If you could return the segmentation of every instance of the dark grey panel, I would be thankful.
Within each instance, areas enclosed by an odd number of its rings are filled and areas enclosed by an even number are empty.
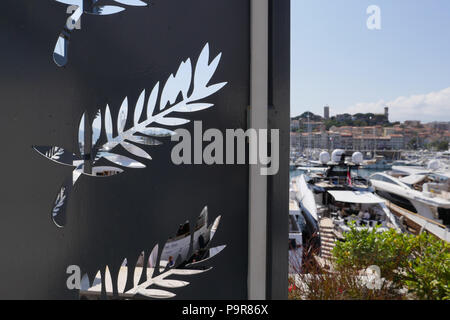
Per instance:
[[[81,22],[82,29],[72,32],[68,64],[61,68],[54,63],[52,55],[56,40],[67,18],[66,5],[49,0],[3,0],[0,16],[0,91],[1,102],[0,133],[4,139],[0,164],[2,170],[1,197],[0,248],[2,256],[0,298],[51,298],[62,299],[77,298],[77,293],[66,289],[66,266],[75,264],[91,274],[108,264],[115,270],[125,258],[134,261],[142,250],[151,250],[156,243],[162,245],[184,220],[195,221],[204,206],[208,206],[211,219],[222,214],[221,226],[215,237],[215,245],[226,244],[227,248],[209,263],[215,268],[210,272],[189,278],[191,285],[177,291],[177,298],[246,298],[247,262],[248,166],[174,166],[169,159],[173,142],[166,140],[163,145],[152,148],[152,159],[145,169],[131,170],[106,180],[87,176],[81,177],[73,189],[64,228],[56,228],[49,215],[60,185],[71,175],[72,169],[49,161],[33,150],[31,146],[59,146],[68,150],[78,150],[78,122],[86,110],[91,120],[97,111],[109,105],[113,114],[117,113],[124,98],[128,96],[130,105],[134,105],[143,89],[150,90],[157,81],[165,81],[170,74],[176,72],[181,61],[190,57],[195,59],[208,41],[212,56],[223,53],[221,63],[213,79],[215,83],[226,81],[228,85],[208,100],[216,107],[193,114],[191,119],[202,120],[204,128],[245,128],[249,86],[249,3],[244,0],[155,0],[150,8],[132,7],[121,13],[108,16],[84,15]],[[192,132],[193,123],[183,126]]]

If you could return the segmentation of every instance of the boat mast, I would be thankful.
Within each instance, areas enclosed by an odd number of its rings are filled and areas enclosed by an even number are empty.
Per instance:
[[[374,140],[374,148],[373,157],[375,160],[376,155],[377,143],[376,128],[375,126],[373,130]]]
[[[307,116],[308,132],[308,166],[310,165],[311,151],[311,126],[310,119],[310,115],[308,112]]]

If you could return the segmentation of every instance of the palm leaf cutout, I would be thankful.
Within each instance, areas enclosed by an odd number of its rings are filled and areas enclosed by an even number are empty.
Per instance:
[[[47,151],[46,156],[47,157],[52,160],[59,160],[60,158],[64,153],[64,149],[57,147],[52,147],[51,149]]]
[[[199,219],[203,219],[205,233],[201,235],[209,239],[203,251],[208,254],[204,255],[194,264],[186,264],[187,260],[192,260],[192,257],[186,259],[180,264],[169,268],[165,262],[161,262],[164,255],[164,248],[161,252],[156,244],[151,252],[149,260],[153,257],[154,262],[146,264],[142,261],[145,256],[145,252],[141,253],[133,267],[134,270],[128,270],[128,260],[125,258],[119,271],[113,277],[107,265],[104,270],[104,287],[102,284],[102,272],[99,270],[91,282],[86,273],[81,280],[82,286],[80,291],[80,295],[85,296],[98,296],[103,293],[110,297],[117,295],[122,298],[129,299],[133,298],[139,295],[149,298],[160,299],[165,299],[177,296],[172,290],[188,286],[190,282],[171,278],[171,276],[186,277],[210,271],[213,268],[203,266],[203,264],[211,259],[222,251],[226,246],[219,246],[220,250],[209,248],[220,221],[219,215],[211,226],[207,227],[207,222],[208,216],[207,207],[205,207],[202,212]],[[192,252],[198,245],[198,240],[194,239],[190,245],[182,250]],[[160,261],[156,263],[156,255],[161,257]],[[114,284],[116,284],[117,292],[114,292]],[[196,236],[188,233],[187,237]],[[129,287],[126,286],[130,283]]]
[[[64,205],[66,198],[65,187],[61,188],[60,193],[58,193],[52,213],[54,217],[55,216],[56,216],[63,205]]]
[[[80,20],[83,14],[88,14],[100,16],[117,14],[127,9],[117,5],[98,5],[99,0],[55,0],[58,2],[72,6],[76,6],[76,10],[71,15],[68,21],[60,34],[54,49],[53,58],[55,63],[60,67],[65,66],[68,62],[68,47],[71,35],[71,34]],[[141,0],[109,0],[113,4],[118,4],[122,5],[143,7],[148,5],[147,3]]]
[[[128,97],[124,98],[117,114],[115,123],[109,104],[103,111],[97,110],[93,121],[89,122],[92,132],[91,136],[85,134],[87,114],[83,114],[79,123],[78,136],[79,150],[75,152],[70,152],[59,147],[49,146],[33,146],[38,153],[55,162],[74,167],[72,179],[66,181],[59,190],[65,189],[67,203],[70,191],[82,174],[93,175],[100,171],[114,174],[121,173],[128,169],[141,169],[146,167],[146,162],[153,159],[146,147],[161,145],[162,139],[174,136],[176,132],[165,127],[175,127],[185,125],[191,121],[179,115],[183,113],[191,113],[210,108],[215,105],[202,100],[214,94],[225,86],[226,82],[210,84],[220,62],[221,54],[217,55],[210,63],[209,43],[202,50],[194,68],[190,58],[181,63],[176,73],[170,75],[162,88],[159,82],[154,85],[147,98],[147,90],[142,90],[135,106],[130,107]],[[64,205],[58,212],[56,216],[52,214],[52,218],[58,226],[61,226],[61,221],[65,221],[65,217],[60,217],[58,224],[54,217],[64,215],[68,205]],[[106,167],[96,164],[103,158],[112,164]],[[118,154],[118,146],[122,147],[126,154]],[[89,153],[86,150],[85,142],[92,146]],[[107,141],[101,139],[103,131]],[[91,137],[89,141],[85,141],[87,136]],[[92,166],[92,173],[87,169]],[[123,2],[135,3],[123,0]]]

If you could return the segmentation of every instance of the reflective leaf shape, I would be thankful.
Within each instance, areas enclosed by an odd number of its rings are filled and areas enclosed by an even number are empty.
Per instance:
[[[87,273],[85,273],[82,277],[80,285],[81,285],[81,290],[87,290],[91,287],[91,283],[89,277]]]
[[[82,155],[84,155],[84,149],[85,139],[84,135],[85,129],[85,114],[84,112],[79,122],[78,137],[78,141],[80,153]]]
[[[68,177],[64,182],[58,191],[58,192],[53,203],[51,214],[51,218],[55,225],[60,228],[64,227],[66,223],[66,213],[67,205],[69,198],[70,194],[70,190],[72,186],[72,179]]]
[[[136,156],[150,160],[152,159],[151,157],[146,151],[139,147],[133,144],[126,142],[122,142],[121,145],[130,153]]]
[[[139,131],[139,133],[143,134],[147,136],[158,137],[168,137],[176,135],[177,133],[174,131],[163,128],[153,127],[149,127]]]
[[[198,99],[202,99],[211,95],[212,95],[223,88],[227,83],[223,82],[225,83],[221,83],[209,86],[199,90],[196,92],[195,93],[195,97]]]
[[[117,126],[118,134],[120,135],[123,133],[127,119],[128,115],[128,100],[129,99],[125,98],[120,108],[117,121]]]
[[[134,124],[136,127],[139,123],[139,121],[143,111],[145,99],[145,90],[143,90],[137,102],[134,114]]]
[[[118,293],[124,293],[127,282],[127,277],[128,273],[127,272],[122,274],[125,274],[125,278],[117,277],[117,287]],[[126,267],[127,263],[127,259],[124,259],[122,263],[122,267],[120,268],[128,268]]]
[[[150,254],[148,264],[148,268],[155,268],[156,266],[159,250],[159,246],[157,243],[152,250]]]
[[[53,59],[56,65],[60,67],[61,67],[65,66],[68,62],[68,52],[69,42],[64,35],[61,34],[58,38],[57,42],[54,49],[53,55]]]
[[[184,106],[179,109],[180,112],[194,112],[204,110],[212,107],[215,104],[201,103],[193,103]]]
[[[129,141],[144,145],[155,146],[160,145],[163,143],[151,137],[139,136],[133,136],[128,138]]]
[[[113,125],[112,118],[110,110],[109,105],[106,106],[105,115],[105,129],[108,141],[112,141],[113,139]]]
[[[162,125],[173,126],[178,126],[186,124],[190,122],[191,121],[187,119],[177,118],[162,118],[154,121]]]
[[[56,216],[64,203],[66,198],[65,187],[62,187],[60,191],[60,193],[58,193],[55,203],[52,214],[54,218]]]
[[[112,0],[114,1],[121,4],[132,6],[147,6],[147,3],[144,2],[140,0]]]
[[[202,269],[201,270],[197,269],[175,269],[171,270],[171,273],[175,275],[184,276],[191,275],[195,275],[207,272],[213,269],[212,268],[211,266],[210,268]]]
[[[162,299],[166,299],[175,297],[175,294],[168,291],[157,289],[139,289],[138,292],[138,294],[142,295],[149,298]]]
[[[213,63],[209,64],[209,43],[207,43],[203,49],[198,59],[195,70],[194,79],[194,88],[205,88],[209,82],[212,76],[216,69],[221,58],[221,53],[214,59]]]
[[[46,154],[47,157],[52,160],[59,160],[64,153],[64,149],[57,147],[52,147]]]
[[[159,91],[159,81],[154,87],[152,91],[148,100],[147,107],[147,118],[151,118],[155,109],[158,97]]]
[[[143,164],[135,160],[122,155],[111,153],[102,152],[101,154],[100,152],[100,156],[111,162],[124,167],[133,168],[143,168],[147,167]]]
[[[99,139],[101,134],[101,112],[102,111],[98,110],[94,118],[92,125],[92,133],[93,131],[92,138],[92,145],[95,146]]]
[[[134,272],[133,281],[134,287],[137,287],[142,276],[143,268],[143,264],[144,266],[143,260],[145,256],[145,252],[143,251],[142,251],[136,262]],[[142,261],[139,260],[142,259]]]
[[[118,6],[104,5],[106,6],[96,6],[92,8],[92,11],[86,11],[86,13],[94,15],[110,15],[115,14],[121,12],[125,10],[125,8]]]
[[[53,161],[59,164],[70,166],[75,166],[74,160],[75,161],[80,159],[80,157],[60,147],[54,146],[33,146],[32,148],[41,155],[48,159]]]
[[[192,72],[192,64],[189,58],[186,62],[182,62],[175,76],[174,75],[170,75],[165,85],[161,95],[160,110],[164,110],[168,104],[170,105],[174,104],[180,92],[181,92],[184,99],[186,99],[189,88],[191,84]]]
[[[62,211],[62,206],[65,205],[66,200],[67,196],[66,187],[63,186],[58,194],[53,207],[52,214],[52,219],[55,223],[57,226],[61,227],[63,226],[62,219],[60,219],[60,214]]]
[[[98,286],[101,286],[102,278],[101,271],[99,270],[96,274],[94,278],[90,289],[88,290],[92,290],[94,287]]]
[[[53,59],[57,66],[61,67],[65,66],[68,62],[68,51],[71,33],[75,26],[81,18],[83,11],[83,5],[82,0],[72,0],[70,4],[76,5],[79,7],[75,11],[69,18],[64,28],[61,32],[56,43],[53,54]]]
[[[189,285],[189,282],[177,280],[173,280],[169,279],[170,280],[163,279],[161,280],[157,280],[153,283],[156,285],[162,287],[171,289],[176,288],[180,288]]]
[[[108,266],[106,266],[105,273],[105,282],[106,292],[108,293],[112,293],[113,291],[113,283],[110,271]]]

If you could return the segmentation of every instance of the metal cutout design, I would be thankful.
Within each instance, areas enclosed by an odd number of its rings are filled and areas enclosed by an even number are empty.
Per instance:
[[[209,59],[209,44],[205,44],[193,70],[190,58],[182,62],[176,74],[171,74],[161,91],[159,82],[154,86],[147,100],[145,113],[145,103],[146,91],[143,90],[134,108],[133,126],[128,129],[126,125],[129,111],[128,98],[124,99],[118,113],[116,127],[117,135],[114,135],[112,115],[108,104],[103,114],[99,109],[92,123],[87,122],[86,112],[80,119],[78,134],[79,152],[75,153],[56,146],[32,146],[39,154],[54,162],[74,168],[72,176],[64,182],[55,199],[52,211],[52,218],[57,227],[64,227],[66,219],[65,214],[70,192],[82,174],[105,177],[121,173],[126,169],[141,169],[146,167],[144,161],[153,159],[143,147],[162,145],[159,139],[175,135],[174,131],[159,126],[179,126],[189,123],[188,119],[170,116],[174,113],[190,113],[210,108],[215,105],[201,101],[221,90],[228,82],[208,85],[217,69],[221,58],[221,53],[215,57],[210,64]],[[111,166],[96,165],[102,158],[110,162]],[[127,156],[118,153],[116,149],[119,145],[128,152]],[[101,138],[103,131],[106,138],[105,143]],[[104,125],[102,125],[102,113],[104,117]]]
[[[161,252],[156,244],[148,257],[147,263],[143,262],[146,256],[143,251],[134,264],[129,264],[126,257],[123,261],[122,265],[113,278],[108,266],[97,272],[95,277],[91,283],[87,274],[83,275],[81,282],[80,297],[118,297],[128,299],[140,295],[148,298],[163,299],[172,298],[176,296],[171,290],[188,286],[189,282],[171,278],[171,276],[185,277],[203,273],[214,269],[204,264],[225,249],[226,245],[210,248],[211,244],[220,222],[221,216],[218,216],[212,224],[208,226],[208,208],[205,207],[199,217],[193,234],[189,232],[170,238]],[[189,252],[188,256],[178,255],[170,264],[169,255],[173,250],[181,252]],[[198,242],[200,229],[205,241],[202,249]],[[135,269],[131,273],[128,267]],[[186,222],[183,226],[190,223]]]
[[[102,15],[112,15],[126,10],[124,7],[115,5],[100,5],[96,4],[101,0],[56,0],[57,2],[78,7],[69,18],[63,30],[60,34],[55,47],[53,55],[54,62],[60,67],[65,66],[68,61],[68,48],[72,31],[75,29],[83,14],[88,14],[101,16]],[[129,6],[149,6],[146,2],[139,0],[108,0],[111,2]]]

